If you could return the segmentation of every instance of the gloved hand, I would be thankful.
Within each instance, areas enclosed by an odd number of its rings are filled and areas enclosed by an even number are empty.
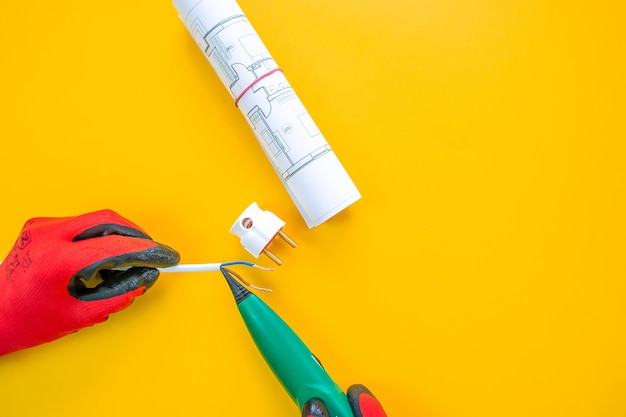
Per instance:
[[[104,210],[73,217],[55,218],[35,218],[26,222],[16,243],[0,267],[0,355],[48,342],[83,328],[106,320],[108,316],[129,306],[135,298],[152,286],[160,273],[155,268],[176,265],[180,256],[175,250],[155,242],[136,225],[110,210]]]
[[[356,384],[349,387],[347,391],[348,400],[355,417],[386,417],[386,414],[381,405],[371,392],[361,384]],[[311,399],[304,404],[302,412],[302,417],[331,417],[322,401],[318,399]]]

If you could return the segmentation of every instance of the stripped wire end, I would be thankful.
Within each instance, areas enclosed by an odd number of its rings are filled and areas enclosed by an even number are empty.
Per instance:
[[[252,284],[248,282],[244,279],[237,273],[230,269],[222,266],[219,270],[223,270],[227,272],[231,275],[233,276],[244,285],[248,287],[252,288],[256,290],[264,291],[268,292],[272,292],[272,290],[268,288],[259,287]],[[268,269],[270,268],[259,267],[262,269]]]
[[[274,268],[271,268],[258,265],[250,262],[244,261],[234,261],[230,262],[227,262],[220,264],[220,270],[224,267],[236,265],[242,265],[254,268],[256,268],[268,271],[274,271]]]
[[[275,269],[273,268],[260,266],[260,265],[253,264],[252,267],[267,271],[274,271]]]

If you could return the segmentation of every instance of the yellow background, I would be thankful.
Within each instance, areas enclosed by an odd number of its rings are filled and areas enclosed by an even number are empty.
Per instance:
[[[626,416],[626,191],[624,11],[619,2],[396,0],[239,1],[242,7],[364,195],[362,200],[318,228],[307,229],[233,102],[187,32],[169,1],[31,1],[3,1],[0,6],[1,254],[7,254],[25,220],[37,216],[67,216],[109,207],[139,224],[156,239],[180,250],[184,262],[213,262],[237,259],[254,260],[228,231],[237,216],[252,200],[287,221],[285,231],[300,244],[295,250],[278,243],[272,247],[286,263],[273,273],[240,270],[251,282],[273,288],[273,294],[259,294],[299,333],[342,387],[361,381],[376,393],[390,416],[466,417],[525,416]],[[4,416],[293,416],[300,415],[253,346],[220,274],[163,275],[146,295],[108,321],[55,342],[0,358],[0,414]]]

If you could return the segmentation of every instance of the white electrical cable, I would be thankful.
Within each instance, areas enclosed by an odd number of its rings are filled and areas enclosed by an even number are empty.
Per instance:
[[[162,268],[157,268],[160,272],[164,272],[168,273],[171,272],[175,273],[190,272],[208,272],[219,271],[223,266],[242,265],[257,268],[270,271],[274,269],[260,266],[249,262],[241,261],[232,261],[234,262],[216,263],[186,264],[179,264],[174,266]]]
[[[156,268],[161,272],[207,272],[218,271],[222,268],[227,266],[238,265],[243,265],[255,268],[271,271],[273,270],[273,268],[263,267],[249,262],[241,261],[232,261],[234,262],[216,263],[190,264],[181,264],[170,267],[162,268]]]
[[[220,263],[205,263],[201,264],[181,264],[169,267],[163,268],[156,268],[161,272],[206,272],[219,271],[222,264]]]
[[[269,271],[273,271],[275,269],[260,266],[247,261],[231,261],[233,262],[217,263],[189,264],[179,264],[174,266],[162,268],[156,268],[158,271],[167,273],[170,272],[210,272],[223,270],[233,275],[243,284],[253,289],[270,292],[273,291],[269,288],[259,287],[254,285],[246,281],[238,274],[236,272],[226,268],[227,266],[242,265]],[[121,272],[129,269],[133,267],[123,267],[125,268],[115,269]]]

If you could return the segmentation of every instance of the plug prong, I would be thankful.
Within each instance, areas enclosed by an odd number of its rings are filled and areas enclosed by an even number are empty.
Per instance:
[[[278,231],[277,235],[279,236],[288,243],[291,247],[295,248],[297,246],[296,242],[282,231],[282,229]]]
[[[262,252],[277,264],[280,265],[282,265],[282,261],[276,255],[271,252],[266,248],[262,250]]]

